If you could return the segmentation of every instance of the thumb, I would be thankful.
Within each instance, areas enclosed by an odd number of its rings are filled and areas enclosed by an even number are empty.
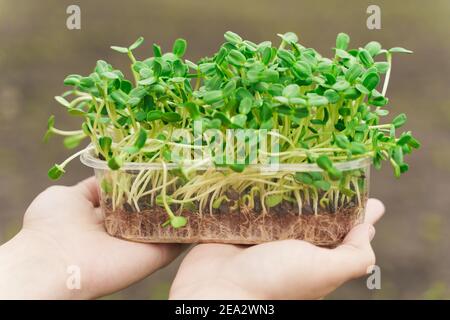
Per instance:
[[[337,260],[335,265],[339,265],[338,277],[342,282],[365,275],[369,267],[375,264],[375,255],[371,246],[370,242],[375,234],[375,228],[370,223],[364,223],[356,226],[351,230],[344,240],[342,245],[332,250],[335,259]]]
[[[373,225],[368,223],[364,223],[356,226],[349,232],[343,241],[342,246],[348,246],[353,247],[362,250],[371,249],[370,242],[373,238],[375,234],[375,229]]]

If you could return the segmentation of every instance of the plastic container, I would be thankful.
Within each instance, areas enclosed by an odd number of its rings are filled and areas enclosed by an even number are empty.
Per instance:
[[[94,168],[101,190],[101,206],[105,219],[106,231],[113,236],[133,241],[156,243],[185,243],[210,242],[244,244],[255,244],[269,241],[287,239],[301,239],[320,246],[333,247],[339,244],[354,225],[363,221],[369,188],[370,159],[365,158],[334,164],[344,175],[339,181],[332,181],[327,174],[314,164],[280,164],[276,167],[260,165],[250,165],[241,173],[218,167],[181,168],[174,164],[148,163],[127,163],[118,171],[109,170],[106,162],[96,158],[91,152],[82,153],[81,160],[85,165]],[[187,225],[178,229],[164,223],[168,220],[167,206],[175,214],[187,218]]]

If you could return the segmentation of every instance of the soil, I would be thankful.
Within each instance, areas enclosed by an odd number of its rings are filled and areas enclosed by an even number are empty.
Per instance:
[[[207,242],[245,244],[256,244],[269,241],[291,239],[305,240],[319,246],[334,247],[340,244],[351,228],[363,220],[363,210],[352,202],[345,206],[334,210],[327,208],[320,208],[316,215],[309,205],[303,205],[301,216],[292,203],[285,201],[274,207],[266,214],[261,213],[261,205],[257,201],[253,209],[234,205],[234,199],[239,199],[233,195],[229,203],[224,203],[212,213],[205,213],[201,214],[184,209],[181,215],[188,218],[187,226],[177,229],[170,226],[162,227],[162,223],[167,220],[167,213],[161,206],[143,207],[140,212],[135,211],[130,205],[125,205],[121,208],[112,211],[109,201],[104,202],[105,225],[108,233],[116,237],[138,242],[173,243],[190,243]],[[177,208],[173,206],[174,212]]]

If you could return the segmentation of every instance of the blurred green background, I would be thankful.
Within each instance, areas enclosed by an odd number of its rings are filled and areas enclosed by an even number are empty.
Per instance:
[[[51,184],[46,175],[48,167],[62,160],[71,153],[63,148],[61,139],[55,137],[47,144],[41,143],[48,116],[55,113],[57,127],[77,129],[78,121],[68,117],[52,98],[63,91],[62,79],[69,73],[89,74],[97,59],[104,59],[121,69],[129,68],[127,59],[109,49],[109,45],[128,45],[141,35],[147,40],[137,53],[140,57],[151,55],[151,42],[159,43],[165,50],[170,50],[174,39],[181,36],[188,41],[187,58],[194,61],[215,51],[223,39],[223,32],[231,30],[254,42],[266,40],[278,41],[276,34],[291,31],[298,33],[302,45],[316,48],[326,56],[331,56],[336,34],[342,31],[351,35],[353,46],[362,46],[370,40],[377,40],[387,47],[400,46],[413,50],[415,55],[394,56],[393,72],[388,93],[393,114],[407,112],[409,120],[407,126],[423,143],[422,149],[409,158],[410,171],[397,181],[388,167],[372,173],[371,195],[385,201],[387,213],[378,225],[374,246],[382,275],[382,290],[367,290],[364,278],[345,285],[329,297],[359,299],[450,298],[450,195],[450,19],[450,0],[434,0],[427,3],[419,0],[388,1],[310,0],[306,1],[234,0],[221,1],[191,0],[66,1],[56,0],[22,1],[0,0],[0,242],[8,241],[19,229],[24,211],[37,194]],[[178,261],[141,282],[107,298],[164,299],[178,265]],[[72,184],[93,173],[75,160],[60,183]],[[368,30],[366,26],[367,8],[371,4],[380,5],[382,17],[382,30]],[[66,9],[71,3],[81,7],[81,30],[67,30],[66,25]]]

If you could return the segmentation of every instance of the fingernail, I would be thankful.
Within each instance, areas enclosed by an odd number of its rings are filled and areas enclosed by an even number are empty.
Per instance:
[[[375,235],[375,231],[376,232],[374,227],[371,225],[369,228],[369,237],[371,242],[374,237]]]

